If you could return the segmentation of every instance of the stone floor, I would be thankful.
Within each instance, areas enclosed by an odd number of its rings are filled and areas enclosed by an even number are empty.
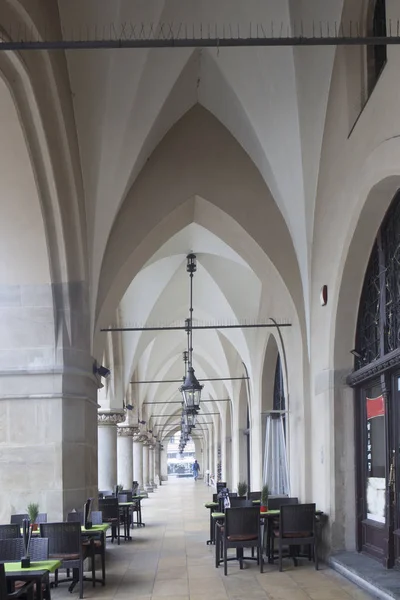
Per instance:
[[[172,479],[153,493],[143,504],[143,518],[147,527],[134,530],[132,542],[121,542],[120,546],[108,544],[107,555],[107,582],[105,588],[97,585],[94,589],[89,582],[85,582],[84,597],[105,600],[158,600],[224,600],[229,599],[242,600],[352,600],[371,599],[372,597],[323,564],[318,572],[305,560],[296,569],[288,559],[284,563],[284,573],[279,573],[276,565],[267,565],[264,574],[260,574],[256,562],[248,562],[241,572],[235,561],[228,564],[228,577],[223,576],[223,568],[216,569],[213,564],[214,548],[205,544],[208,538],[209,512],[204,507],[204,502],[210,500],[212,492],[201,480],[196,482],[191,479]],[[66,600],[71,597],[67,590],[67,585],[63,584],[51,592],[53,600]]]

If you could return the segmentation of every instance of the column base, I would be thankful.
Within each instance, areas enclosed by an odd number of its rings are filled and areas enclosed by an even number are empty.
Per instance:
[[[153,485],[152,487],[149,483],[149,485],[146,485],[145,488],[146,492],[151,492],[149,493],[154,492]]]

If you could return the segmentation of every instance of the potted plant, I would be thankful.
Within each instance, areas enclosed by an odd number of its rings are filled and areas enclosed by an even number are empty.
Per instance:
[[[262,488],[261,493],[261,504],[260,511],[263,512],[267,512],[268,510],[268,504],[269,490],[268,485],[265,484]]]
[[[248,486],[246,482],[239,482],[237,488],[238,496],[241,497],[246,496],[248,488]]]
[[[38,524],[37,526],[36,520],[39,514],[39,504],[37,503],[30,503],[27,507],[27,512],[29,516],[30,521],[32,525],[32,530],[36,531],[38,528]]]

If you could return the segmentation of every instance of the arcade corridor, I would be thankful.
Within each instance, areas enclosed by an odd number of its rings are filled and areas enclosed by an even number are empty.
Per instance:
[[[205,542],[208,537],[208,513],[203,504],[210,499],[212,491],[200,480],[196,483],[191,479],[171,479],[143,502],[143,517],[147,527],[133,530],[133,542],[126,543],[122,541],[120,546],[108,544],[107,557],[107,585],[103,588],[97,586],[93,589],[89,583],[85,583],[84,598],[126,600],[130,599],[147,600],[167,599],[188,600],[224,600],[228,599],[265,600],[353,600],[370,599],[369,595],[324,565],[316,572],[313,565],[303,561],[296,570],[288,559],[284,563],[284,572],[279,574],[277,566],[265,566],[264,574],[260,574],[255,563],[247,563],[243,571],[232,561],[228,568],[228,576],[224,577],[222,568],[214,569],[214,547],[208,547]],[[52,593],[53,600],[71,598],[64,584]]]

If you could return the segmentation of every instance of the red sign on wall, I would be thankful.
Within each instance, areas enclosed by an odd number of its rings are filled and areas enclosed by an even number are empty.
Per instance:
[[[367,419],[375,418],[376,417],[385,415],[384,398],[382,395],[376,398],[367,398]]]

